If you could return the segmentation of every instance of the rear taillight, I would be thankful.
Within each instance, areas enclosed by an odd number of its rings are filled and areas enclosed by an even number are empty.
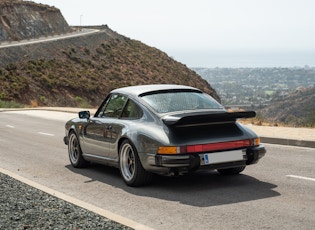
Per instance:
[[[260,140],[261,139],[257,138],[255,139],[251,139],[235,141],[223,142],[216,143],[202,144],[196,145],[180,146],[160,146],[158,149],[158,154],[175,154],[194,153],[211,152],[225,150],[244,148],[251,146],[257,146],[260,144]]]

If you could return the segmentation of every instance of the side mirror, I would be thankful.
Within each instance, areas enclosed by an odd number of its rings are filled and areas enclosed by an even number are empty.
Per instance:
[[[80,119],[89,119],[90,117],[90,112],[88,111],[80,111],[78,114]]]

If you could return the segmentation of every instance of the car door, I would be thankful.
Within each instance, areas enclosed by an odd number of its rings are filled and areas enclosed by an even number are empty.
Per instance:
[[[127,100],[126,96],[118,94],[112,94],[107,100],[100,112],[97,115],[97,116],[90,119],[88,124],[85,129],[84,136],[85,145],[87,148],[86,153],[96,155],[101,157],[114,158],[110,154],[109,146],[113,141],[112,125],[113,121],[119,118],[125,104]]]
[[[84,133],[84,143],[85,149],[82,149],[85,153],[94,155],[102,157],[106,157],[108,154],[108,145],[109,133],[108,135],[109,124],[106,118],[91,117],[88,123],[85,128]]]

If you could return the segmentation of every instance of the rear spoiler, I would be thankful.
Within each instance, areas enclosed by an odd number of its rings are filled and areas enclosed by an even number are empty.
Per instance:
[[[188,114],[184,114],[166,115],[165,117],[161,118],[165,125],[170,126],[191,126],[205,124],[214,124],[219,123],[234,122],[237,120],[235,119],[244,118],[251,118],[256,116],[256,112],[252,111],[245,111],[243,112],[231,112],[209,113],[204,113],[198,114],[192,113]]]

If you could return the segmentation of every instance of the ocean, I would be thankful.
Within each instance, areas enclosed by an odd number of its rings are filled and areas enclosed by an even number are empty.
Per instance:
[[[315,67],[315,52],[271,52],[239,52],[232,51],[230,52],[226,51],[222,52],[216,51],[173,51],[168,54],[176,60],[190,67],[198,67],[213,68],[218,67],[235,68],[248,67],[253,68],[257,67],[261,68],[284,67]]]

